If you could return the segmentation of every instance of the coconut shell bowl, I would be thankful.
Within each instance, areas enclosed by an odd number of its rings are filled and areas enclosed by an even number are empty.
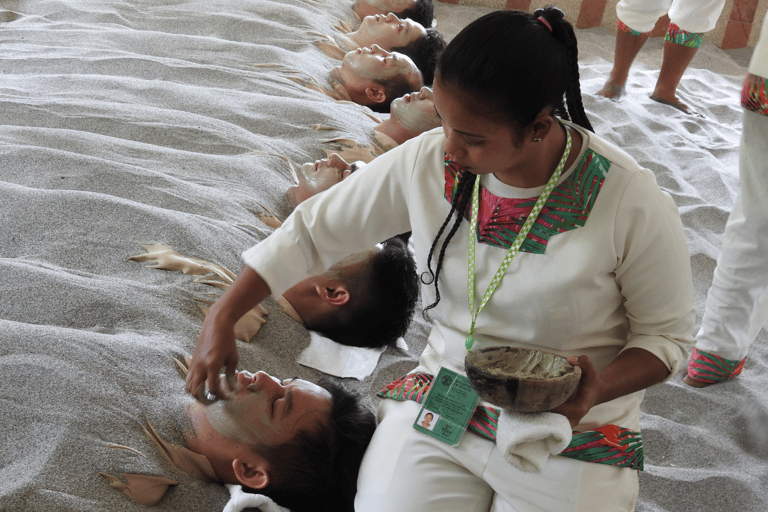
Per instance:
[[[481,398],[500,408],[516,412],[540,412],[547,411],[565,402],[577,388],[582,369],[568,364],[565,357],[552,353],[533,349],[509,347],[495,347],[469,350],[465,359],[465,370],[472,386]]]

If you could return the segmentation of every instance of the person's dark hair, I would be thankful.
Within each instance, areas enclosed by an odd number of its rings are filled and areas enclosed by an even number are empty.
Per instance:
[[[396,237],[384,243],[382,249],[376,252],[369,261],[353,274],[339,276],[348,288],[352,299],[346,304],[337,308],[333,312],[305,322],[308,329],[314,330],[344,345],[375,348],[395,344],[397,339],[405,334],[413,316],[419,293],[419,287],[415,263],[403,241]]]
[[[399,74],[386,79],[375,79],[374,81],[384,87],[386,96],[386,101],[379,103],[374,103],[367,106],[376,112],[385,113],[389,113],[391,103],[394,99],[419,90],[421,86],[414,88],[407,78],[404,74]]]
[[[267,487],[260,489],[245,488],[247,491],[268,496],[279,505],[288,508],[293,512],[354,512],[354,499],[357,488],[357,477],[362,459],[376,426],[375,414],[363,404],[359,396],[331,379],[323,378],[317,383],[331,394],[333,403],[329,421],[320,424],[313,431],[301,431],[291,440],[283,444],[271,446],[255,445],[253,450],[269,462],[269,481]]]
[[[520,132],[531,125],[543,108],[551,107],[553,114],[572,121],[593,132],[583,107],[579,79],[577,41],[572,27],[561,10],[550,6],[531,13],[520,11],[498,11],[490,13],[469,24],[450,42],[438,60],[436,76],[442,87],[451,87],[487,106],[484,115],[499,122],[509,123]],[[437,305],[440,300],[438,280],[446,247],[458,229],[465,214],[476,176],[462,170],[457,177],[458,184],[450,211],[433,242],[427,261],[427,271],[420,276],[423,283],[435,285],[436,300],[425,308],[425,312]],[[439,251],[435,271],[431,267],[431,261],[438,243],[455,211],[456,217]]]
[[[434,12],[434,6],[432,0],[416,0],[413,7],[394,13],[401,19],[406,18],[410,19],[420,24],[426,28],[432,27]]]
[[[411,58],[422,73],[424,85],[431,86],[433,82],[435,70],[439,56],[446,46],[446,43],[442,35],[435,28],[427,28],[425,37],[419,38],[404,46],[392,48],[392,51],[402,53]]]
[[[465,94],[473,96],[489,107],[487,116],[516,125],[521,130],[529,126],[542,109],[550,106],[556,115],[592,130],[582,104],[579,77],[577,41],[572,27],[560,9],[552,7],[537,10],[532,14],[520,11],[498,11],[490,13],[472,22],[455,37],[442,53],[437,65],[437,72],[442,86],[454,86]],[[544,18],[552,29],[540,21],[539,17]],[[565,96],[567,111],[562,103]]]

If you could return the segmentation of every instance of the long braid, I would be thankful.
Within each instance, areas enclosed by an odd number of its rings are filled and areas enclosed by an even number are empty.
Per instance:
[[[455,204],[451,204],[451,209],[445,219],[431,245],[427,261],[427,267],[428,271],[423,272],[420,277],[421,282],[427,285],[432,284],[435,280],[435,274],[431,268],[431,262],[434,251],[438,241],[442,235],[455,210]]]
[[[562,119],[568,120],[570,121],[571,119],[567,109],[564,103],[564,98],[560,98],[554,108],[554,115]]]
[[[575,123],[588,130],[594,132],[593,128],[585,112],[582,100],[580,85],[580,76],[578,60],[578,49],[577,40],[572,27],[569,23],[562,23],[565,30],[565,44],[568,52],[569,60],[569,75],[567,79],[565,94],[567,105],[571,120]]]
[[[563,106],[562,98],[556,100],[554,107],[555,114],[559,117],[573,122],[589,130],[594,131],[584,111],[580,87],[580,76],[578,62],[578,51],[577,40],[572,25],[564,19],[564,14],[560,9],[553,7],[536,9],[532,16],[536,19],[540,16],[547,20],[552,29],[551,35],[563,45],[566,51],[565,60],[560,62],[567,66],[564,84],[565,102],[567,109]]]
[[[426,272],[422,273],[421,280],[425,285],[434,282],[436,299],[435,302],[424,308],[423,313],[435,307],[440,302],[440,295],[438,282],[443,260],[447,246],[457,231],[461,223],[470,200],[477,176],[463,169],[457,177],[459,181],[456,197],[446,218],[433,242],[428,256],[427,265],[430,276],[429,280],[425,279]],[[437,244],[454,212],[458,213],[451,228],[443,243],[439,253],[435,271],[432,272],[430,263]]]

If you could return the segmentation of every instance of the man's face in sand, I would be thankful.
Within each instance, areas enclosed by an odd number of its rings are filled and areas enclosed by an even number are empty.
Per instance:
[[[378,246],[368,251],[354,254],[338,262],[321,275],[308,278],[298,283],[283,293],[283,297],[292,305],[308,329],[316,329],[317,323],[340,307],[359,301],[365,300],[365,297],[353,296],[352,289],[360,289],[360,284],[368,279],[365,268],[380,249]]]
[[[302,165],[297,174],[298,183],[288,189],[288,194],[291,201],[294,206],[299,204],[308,198],[325,190],[340,182],[350,175],[351,171],[351,166],[337,154],[333,153],[327,158]]]
[[[342,78],[345,84],[355,82],[355,79],[380,80],[391,78],[398,75],[421,74],[410,58],[400,53],[383,50],[380,46],[374,44],[369,47],[356,49],[345,54],[342,63]]]
[[[364,18],[356,34],[356,40],[366,46],[376,44],[385,49],[390,50],[394,48],[406,46],[414,41],[426,36],[426,29],[418,23],[408,19],[401,20],[394,14],[391,13],[386,15],[380,14],[371,15]]]
[[[354,97],[366,97],[371,89],[381,88],[379,82],[402,74],[412,86],[413,91],[422,86],[421,73],[410,58],[397,52],[387,52],[375,44],[366,48],[361,48],[349,52],[343,57],[342,65],[333,70],[354,101],[361,103]]]
[[[378,14],[386,14],[391,12],[398,13],[411,8],[416,4],[416,0],[355,0],[353,7],[353,11],[362,18],[366,16]]]
[[[424,86],[420,91],[408,94],[402,97],[393,100],[390,109],[391,114],[401,126],[413,132],[420,133],[437,127],[441,125],[441,121],[437,116],[434,105],[432,88]]]
[[[330,392],[310,382],[298,379],[279,380],[263,372],[252,373],[241,371],[236,374],[237,383],[233,392],[228,400],[220,400],[208,406],[202,406],[209,425],[219,436],[251,446],[258,445],[278,445],[291,439],[302,430],[311,431],[320,424],[329,420],[332,405]]]

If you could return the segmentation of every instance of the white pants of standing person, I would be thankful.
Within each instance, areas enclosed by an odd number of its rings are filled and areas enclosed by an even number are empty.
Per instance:
[[[676,25],[682,30],[689,33],[704,33],[714,29],[724,6],[726,0],[620,0],[616,8],[619,20],[634,31],[641,33],[650,32],[661,16],[668,14],[671,22]]]
[[[743,130],[740,151],[740,192],[727,222],[722,242],[722,248],[713,277],[713,283],[708,293],[701,328],[697,336],[696,351],[703,351],[734,362],[743,362],[750,345],[768,320],[768,116],[750,111],[744,111]]]
[[[355,508],[357,512],[593,512],[625,512],[634,510],[639,491],[637,470],[580,461],[558,456],[550,457],[541,473],[523,472],[507,462],[493,442],[468,431],[457,446],[452,447],[415,430],[412,426],[420,411],[420,405],[415,402],[384,399],[378,409],[380,423],[367,450],[360,470]]]

